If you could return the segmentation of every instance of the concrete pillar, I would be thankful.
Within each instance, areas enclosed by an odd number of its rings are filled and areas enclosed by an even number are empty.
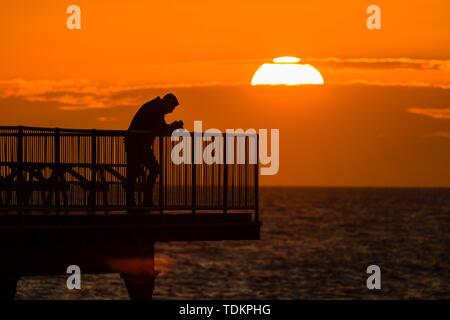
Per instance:
[[[131,300],[151,300],[154,291],[155,281],[156,275],[131,275],[123,274],[121,275],[124,280],[129,296]]]
[[[154,260],[154,254],[155,252],[154,243],[140,243],[138,237],[134,242],[135,249],[137,254],[137,258],[130,257],[130,265],[121,272],[121,276],[124,280],[129,296],[131,300],[151,300],[155,285],[155,280],[158,273],[155,269]]]

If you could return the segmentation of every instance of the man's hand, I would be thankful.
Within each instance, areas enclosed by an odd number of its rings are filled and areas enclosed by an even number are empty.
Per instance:
[[[183,121],[175,121],[173,122],[169,125],[167,126],[167,130],[170,134],[174,131],[180,128],[183,128],[183,124],[184,125]]]
[[[175,129],[182,128],[183,128],[184,122],[182,121],[175,121],[173,124],[173,126]]]

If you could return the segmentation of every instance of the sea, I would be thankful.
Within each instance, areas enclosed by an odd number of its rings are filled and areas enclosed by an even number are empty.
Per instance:
[[[450,299],[450,189],[436,188],[376,188],[262,187],[260,193],[261,240],[206,242],[179,242],[157,243],[156,248],[156,266],[160,273],[157,278],[153,299]],[[127,300],[128,295],[123,282],[118,274],[82,275],[81,290],[67,290],[65,276],[43,277],[23,277],[18,284],[16,299],[86,299]],[[373,264],[380,268],[380,289],[369,290],[367,286],[367,268]]]

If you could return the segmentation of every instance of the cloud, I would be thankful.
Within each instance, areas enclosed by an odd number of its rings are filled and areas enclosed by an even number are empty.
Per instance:
[[[450,119],[450,108],[410,108],[409,107],[408,112],[427,116],[436,119]]]
[[[435,137],[450,138],[450,132],[435,132],[431,133],[425,134],[425,137]]]
[[[428,87],[434,87],[446,89],[450,88],[450,59],[435,59],[395,58],[349,58],[327,57],[323,58],[311,57],[300,57],[303,64],[310,64],[320,71],[325,80],[325,84],[336,84],[351,85],[355,83],[368,85],[385,86]],[[229,65],[230,69],[237,70],[244,68],[250,70],[264,63],[273,61],[271,57],[264,59],[225,60],[211,61],[209,67],[212,69],[218,66]],[[203,65],[208,62],[196,62]]]
[[[405,69],[428,70],[446,70],[450,69],[450,60],[426,59],[398,58],[342,58],[330,57],[328,58],[305,58],[301,60],[305,63],[315,63],[318,65],[342,69],[343,68],[366,69]]]
[[[140,90],[148,88],[150,86],[138,86],[121,83],[108,84],[90,81],[85,79],[75,80],[38,80],[34,81],[21,79],[16,79],[7,81],[0,81],[0,98],[18,97],[31,102],[56,102],[61,110],[68,111],[90,109],[101,109],[110,108],[118,106],[135,106],[140,100],[141,96],[120,96],[120,93],[139,89]]]
[[[297,56],[301,58],[300,63],[309,63],[324,66],[339,68],[373,69],[393,69],[397,68],[406,69],[429,70],[450,70],[450,59],[417,59],[404,57],[394,58],[368,58],[364,57],[360,58],[349,58],[327,57],[322,58],[312,57],[305,57]],[[271,58],[234,59],[200,60],[198,60],[170,63],[179,65],[190,64],[201,64],[228,65],[251,64],[256,64],[269,63],[273,61],[273,57]]]
[[[206,87],[208,86],[227,85],[241,85],[245,82],[238,82],[228,83],[215,81],[191,84],[187,83],[170,84],[140,85],[129,84],[120,82],[111,84],[91,81],[86,79],[74,80],[34,80],[14,79],[12,80],[0,80],[0,99],[12,98],[20,98],[30,102],[56,102],[61,110],[68,111],[91,109],[100,109],[111,108],[119,106],[134,106],[138,105],[148,98],[145,91],[153,89]]]
[[[327,81],[327,84],[342,85],[365,85],[369,86],[390,87],[398,87],[421,88],[426,88],[428,87],[433,88],[437,88],[447,90],[445,89],[450,89],[450,84],[440,84],[421,81],[408,81],[404,82],[400,81],[385,81],[373,80],[357,79],[349,80]]]
[[[241,77],[232,77],[227,81],[211,81],[150,84],[134,84],[123,82],[103,82],[84,79],[48,80],[30,80],[22,79],[0,80],[0,99],[13,98],[19,98],[29,102],[55,103],[59,109],[67,112],[80,110],[95,109],[105,109],[117,107],[134,107],[140,105],[148,99],[148,92],[153,89],[190,88],[221,86],[249,86],[250,78],[242,80],[241,78],[250,77],[247,72]],[[334,57],[322,58],[312,58],[302,58],[301,63],[310,63],[318,68],[324,76],[325,84],[349,86],[355,85],[394,87],[409,87],[413,88],[426,87],[446,89],[450,89],[449,77],[450,73],[450,60],[398,58],[338,58]],[[232,70],[241,70],[240,68],[251,70],[259,65],[272,59],[230,59],[226,60],[194,61],[174,63],[183,71],[183,64],[202,64],[201,69],[213,69],[212,64],[222,67],[230,65]],[[410,112],[423,114],[427,115],[431,111],[418,111],[414,108]],[[238,64],[247,64],[245,67]]]
[[[117,117],[112,117],[104,116],[100,116],[102,117],[98,117],[97,120],[98,121],[104,122],[111,121],[116,121],[117,119]]]

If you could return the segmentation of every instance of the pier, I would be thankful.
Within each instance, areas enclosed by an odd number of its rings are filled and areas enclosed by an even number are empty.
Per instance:
[[[200,164],[188,163],[174,164],[171,160],[171,151],[175,143],[169,136],[146,132],[131,132],[124,130],[91,130],[2,126],[0,130],[0,249],[2,253],[2,262],[0,266],[0,298],[9,299],[14,298],[17,283],[22,276],[66,274],[68,265],[78,265],[83,273],[121,273],[131,299],[151,299],[157,272],[154,267],[154,243],[160,241],[194,241],[259,240],[261,224],[258,213],[258,163],[248,162],[249,139],[258,137],[245,137],[246,163]],[[147,169],[143,169],[134,186],[134,206],[127,205],[127,174],[126,137],[131,134],[154,136],[153,152],[159,164],[159,172],[153,194],[153,205],[143,206]],[[192,158],[194,154],[196,139],[192,139]]]

